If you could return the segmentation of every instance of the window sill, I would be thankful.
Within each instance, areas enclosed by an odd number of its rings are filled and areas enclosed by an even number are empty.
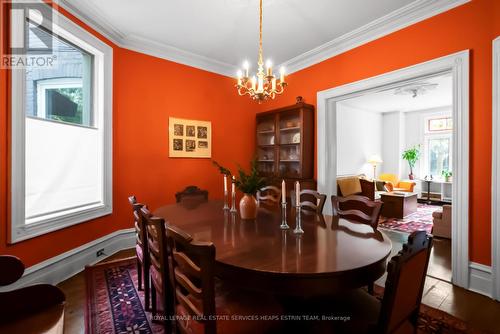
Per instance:
[[[67,213],[59,216],[37,221],[36,223],[25,224],[23,225],[13,226],[13,230],[11,236],[10,244],[15,243],[29,239],[48,233],[52,232],[101,217],[108,215],[112,213],[112,209],[111,205],[106,205],[100,204],[90,206],[85,209],[72,213]]]

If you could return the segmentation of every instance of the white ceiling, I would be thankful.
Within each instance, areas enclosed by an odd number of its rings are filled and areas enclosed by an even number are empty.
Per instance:
[[[439,84],[436,88],[414,98],[410,95],[394,95],[395,89],[391,89],[373,93],[368,93],[364,95],[342,101],[342,103],[350,107],[363,110],[382,113],[386,112],[399,111],[406,112],[452,106],[452,79],[451,74],[441,76],[417,81],[420,82]]]
[[[258,0],[66,0],[61,0],[61,5],[125,47],[160,56],[184,63],[194,62],[193,66],[215,71],[233,71],[247,58],[251,64],[256,64],[258,41]],[[276,64],[287,64],[293,67],[289,60],[314,53],[321,53],[326,45],[331,52],[339,53],[353,46],[345,41],[349,38],[360,44],[464,3],[470,0],[308,0],[264,0],[263,22],[264,44],[264,56]],[[316,54],[317,61],[327,56]]]

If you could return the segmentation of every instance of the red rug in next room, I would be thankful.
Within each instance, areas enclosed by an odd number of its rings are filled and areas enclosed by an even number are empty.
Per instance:
[[[385,229],[402,232],[409,233],[422,230],[428,233],[432,233],[433,221],[432,213],[437,210],[441,210],[441,206],[422,204],[418,204],[417,212],[407,216],[402,219],[381,217],[379,221],[379,227]]]

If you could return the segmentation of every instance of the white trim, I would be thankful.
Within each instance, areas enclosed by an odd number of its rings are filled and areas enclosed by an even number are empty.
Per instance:
[[[292,73],[301,70],[372,41],[409,26],[469,2],[471,0],[418,0],[388,14],[365,25],[302,54],[284,62],[278,66],[283,66],[287,69],[287,73]]]
[[[330,129],[336,129],[336,106],[337,102],[360,95],[400,86],[402,82],[406,83],[441,73],[451,72],[453,79],[453,114],[454,122],[452,143],[454,151],[452,164],[454,175],[453,199],[452,214],[453,219],[452,238],[452,271],[453,283],[462,287],[469,288],[469,255],[468,251],[469,239],[469,173],[469,51],[467,50],[447,56],[377,76],[323,91],[317,93],[317,129],[318,157],[318,190],[330,196],[336,193],[336,172],[337,147],[335,130]],[[324,210],[327,214],[331,213],[331,205],[328,200]]]
[[[9,242],[14,243],[112,213],[112,100],[113,92],[112,88],[113,74],[113,49],[108,45],[57,11],[53,10],[53,24],[44,21],[48,29],[88,52],[94,56],[94,67],[93,108],[97,126],[102,129],[103,155],[103,201],[98,205],[90,206],[79,212],[68,212],[55,219],[48,219],[46,223],[25,225],[25,173],[25,101],[24,97],[25,87],[25,69],[11,70],[12,103],[11,116],[12,127],[11,148],[11,232],[9,236]]]
[[[121,250],[133,248],[135,244],[135,230],[133,228],[119,230],[66,252],[29,267],[25,271],[21,279],[9,286],[0,288],[0,291],[6,291],[15,289],[36,283],[57,284],[69,278],[82,271],[87,265],[91,265]],[[104,249],[105,256],[97,258],[96,254],[100,249]]]
[[[470,262],[469,266],[470,270],[469,285],[469,290],[485,295],[492,298],[492,287],[493,283],[492,278],[492,268],[478,263]]]
[[[365,25],[302,54],[286,61],[281,65],[286,67],[289,74],[313,65],[344,52],[436,15],[440,14],[451,9],[469,2],[471,0],[416,0],[411,3]],[[77,8],[67,0],[60,0],[60,6],[110,40],[118,46],[164,59],[227,76],[234,77],[237,69],[237,65],[229,64],[181,49],[143,37],[133,36],[128,36],[117,28],[109,23],[91,3],[84,1],[79,3]]]
[[[131,35],[123,40],[123,47],[137,52],[153,56],[178,63],[215,73],[230,77],[235,77],[238,69],[237,66],[223,62],[187,51],[159,42],[147,38]]]
[[[499,209],[500,205],[500,134],[500,121],[499,117],[500,109],[500,36],[493,41],[493,101],[492,124],[492,262],[493,286],[492,294],[495,299],[500,300],[500,213]]]

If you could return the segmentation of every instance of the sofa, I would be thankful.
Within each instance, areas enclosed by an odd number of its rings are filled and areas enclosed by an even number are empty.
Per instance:
[[[443,205],[442,210],[435,211],[432,215],[433,217],[433,227],[432,234],[437,237],[448,238],[446,239],[451,239],[451,234],[452,212],[452,205]]]
[[[371,180],[369,180],[362,174],[358,175],[351,175],[337,176],[337,195],[343,197],[354,195],[359,195],[367,197],[371,200],[375,200],[375,183]]]
[[[387,192],[397,191],[402,192],[413,192],[416,185],[416,183],[412,181],[400,181],[396,174],[385,173],[380,175],[378,179],[385,182],[385,188]]]

